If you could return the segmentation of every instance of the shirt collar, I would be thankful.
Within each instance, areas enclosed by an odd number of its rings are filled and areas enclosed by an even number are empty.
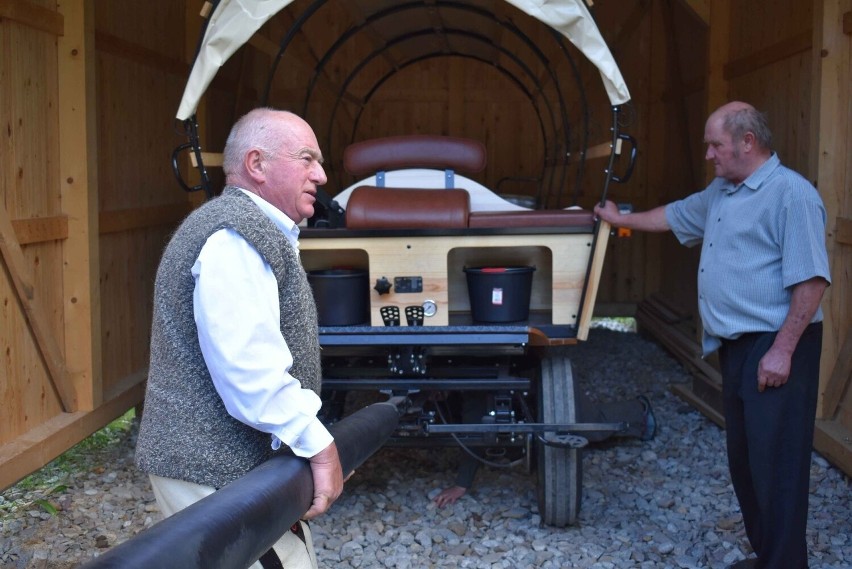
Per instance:
[[[298,225],[285,214],[277,208],[256,194],[247,190],[242,188],[238,188],[251,199],[272,222],[282,231],[293,246],[298,248],[298,239],[300,232]]]
[[[736,185],[729,181],[723,183],[722,188],[727,194],[732,194],[739,190],[743,186],[747,187],[753,191],[758,191],[767,179],[780,164],[780,160],[776,153],[772,152],[769,158],[748,177],[740,184]]]

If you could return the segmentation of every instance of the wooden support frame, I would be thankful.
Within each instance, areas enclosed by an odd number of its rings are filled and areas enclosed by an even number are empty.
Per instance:
[[[66,34],[57,42],[59,91],[58,102],[60,150],[59,163],[62,211],[68,217],[68,237],[63,246],[63,280],[65,357],[77,403],[72,410],[92,410],[102,403],[101,323],[99,281],[98,199],[95,88],[94,7],[93,0],[70,0],[60,4],[60,12],[66,21]]]
[[[15,235],[11,221],[5,208],[0,207],[0,254],[5,262],[37,347],[41,354],[47,369],[49,378],[59,397],[63,410],[69,412],[77,411],[78,403],[77,395],[68,373],[63,356],[48,324],[48,320],[33,285],[33,276]]]
[[[64,20],[62,14],[38,5],[27,0],[0,0],[0,19],[8,19],[38,30],[57,36],[64,36]]]

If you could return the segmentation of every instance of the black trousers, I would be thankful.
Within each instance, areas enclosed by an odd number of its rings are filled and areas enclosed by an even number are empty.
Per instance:
[[[725,340],[719,353],[722,373],[728,459],[733,486],[739,501],[748,538],[758,557],[758,566],[769,569],[799,569],[808,567],[806,538],[810,465],[819,382],[819,368],[822,339],[822,323],[813,323],[806,328],[793,355],[790,375],[786,384],[778,388],[767,387],[762,393],[758,391],[757,375],[758,363],[771,346],[776,333],[748,333],[735,340]]]

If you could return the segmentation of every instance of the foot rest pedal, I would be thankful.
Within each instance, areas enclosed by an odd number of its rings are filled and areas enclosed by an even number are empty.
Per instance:
[[[422,326],[424,318],[424,310],[422,306],[414,305],[410,306],[405,306],[405,313],[408,326]]]
[[[380,314],[385,326],[400,326],[400,314],[398,306],[384,306],[380,308]]]

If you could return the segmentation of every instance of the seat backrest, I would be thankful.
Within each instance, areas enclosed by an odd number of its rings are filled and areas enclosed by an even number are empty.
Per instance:
[[[467,191],[460,189],[427,189],[381,188],[370,186],[360,186],[354,190],[349,198],[346,209],[346,229],[422,229],[445,228],[466,228],[470,211],[470,199]]]
[[[483,143],[470,139],[432,135],[409,135],[373,139],[352,144],[344,150],[343,161],[345,170],[350,174],[357,177],[372,175],[378,172],[410,168],[432,168],[442,170],[454,170],[466,174],[481,172],[486,166],[486,150]]]

